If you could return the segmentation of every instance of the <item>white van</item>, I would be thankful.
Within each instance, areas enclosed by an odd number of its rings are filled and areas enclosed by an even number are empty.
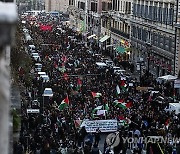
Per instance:
[[[42,75],[46,75],[46,72],[38,72],[39,77]]]
[[[49,80],[49,76],[47,75],[40,75],[40,76],[43,80],[43,82],[48,82]]]
[[[102,62],[96,62],[97,67],[100,68],[104,68],[108,66],[104,63]]]
[[[29,45],[28,48],[30,51],[35,50],[35,45]]]
[[[53,97],[53,93],[52,88],[45,88],[44,92],[42,96]]]

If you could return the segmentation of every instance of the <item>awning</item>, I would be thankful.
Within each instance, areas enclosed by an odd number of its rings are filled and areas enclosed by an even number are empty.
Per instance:
[[[120,46],[116,47],[116,50],[117,52],[122,54],[126,52],[126,49],[123,47]]]
[[[101,43],[102,43],[111,37],[107,35],[106,35],[99,40]]]
[[[90,39],[96,36],[95,34],[88,36],[88,39]]]

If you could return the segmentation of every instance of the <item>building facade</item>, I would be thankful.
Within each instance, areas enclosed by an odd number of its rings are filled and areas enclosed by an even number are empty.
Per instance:
[[[67,11],[67,9],[72,2],[74,0],[45,0],[45,11],[49,12],[52,11],[62,11],[60,12],[66,13]]]
[[[130,37],[131,29],[130,18],[132,14],[132,1],[130,0],[113,0],[112,3],[112,10],[110,14],[111,16],[111,42],[113,45],[117,50],[115,50],[115,55],[117,55],[119,54],[121,58],[121,60],[127,60],[131,57],[129,57],[130,53],[128,52],[126,52],[126,49],[130,47]],[[128,55],[126,54],[128,53]]]
[[[156,76],[160,76],[168,74],[174,74],[175,58],[175,26],[174,28],[176,14],[176,8],[175,1],[172,0],[168,1],[151,1],[137,0],[133,0],[133,12],[131,20],[131,44],[133,51],[133,57],[136,62],[141,59],[144,61],[145,69],[147,70],[149,65],[150,72]]]

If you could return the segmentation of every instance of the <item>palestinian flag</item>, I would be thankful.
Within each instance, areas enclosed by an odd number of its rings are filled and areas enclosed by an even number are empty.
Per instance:
[[[63,73],[65,74],[63,76],[64,80],[68,80],[68,78],[69,78],[67,73]]]
[[[94,92],[91,92],[91,93],[93,97],[93,98],[97,98],[102,96],[102,94],[97,92],[98,93]]]
[[[102,104],[101,106],[97,106],[96,108],[92,110],[92,114],[91,114],[94,119],[94,113],[95,115],[97,111],[102,109],[103,108]]]
[[[78,77],[77,84],[77,91],[80,90],[81,90],[82,82]]]
[[[62,103],[58,106],[59,110],[64,110],[65,108],[69,106],[69,101],[68,96],[61,102]]]
[[[126,88],[127,86],[125,82],[125,80],[121,80],[120,85],[121,89],[124,91],[125,91],[128,89]]]
[[[124,103],[124,99],[118,99],[120,100],[115,100],[115,102],[114,100],[115,106],[121,103]]]
[[[94,108],[92,112],[93,114],[97,111],[102,109],[103,108],[102,104],[101,106],[97,106],[95,109]]]
[[[123,99],[118,100],[114,101],[115,105],[115,106],[125,109],[132,107],[132,102],[125,103]]]

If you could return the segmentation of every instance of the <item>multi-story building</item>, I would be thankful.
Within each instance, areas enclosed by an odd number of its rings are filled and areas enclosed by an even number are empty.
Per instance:
[[[132,1],[130,0],[113,0],[112,3],[112,10],[110,14],[111,18],[111,42],[116,48],[116,50],[115,55],[119,54],[122,56],[120,56],[122,60],[128,60],[129,58],[130,52],[125,52],[128,50],[126,49],[130,47],[130,31],[131,33],[130,19],[132,12]]]
[[[99,39],[108,33],[107,26],[107,20],[106,15],[108,15],[108,11],[111,10],[111,5],[112,7],[111,0],[76,0],[74,4],[70,6],[69,6],[68,10],[70,14],[70,19],[71,25],[72,27],[76,27],[77,30],[82,31],[84,30],[85,33],[88,33],[88,35],[92,35],[97,36],[98,40]],[[104,23],[104,22],[106,22],[106,27]]]
[[[133,51],[133,56],[135,61],[142,60],[143,58],[147,70],[149,68],[150,72],[154,74],[155,76],[159,76],[169,74],[174,74],[175,56],[175,26],[174,28],[175,20],[176,6],[173,0],[165,1],[159,0],[155,1],[133,0],[133,14],[131,20],[131,43]]]
[[[60,11],[64,13],[68,12],[67,11],[67,9],[69,6],[74,1],[72,0],[45,0],[45,11],[49,12],[50,11]]]

